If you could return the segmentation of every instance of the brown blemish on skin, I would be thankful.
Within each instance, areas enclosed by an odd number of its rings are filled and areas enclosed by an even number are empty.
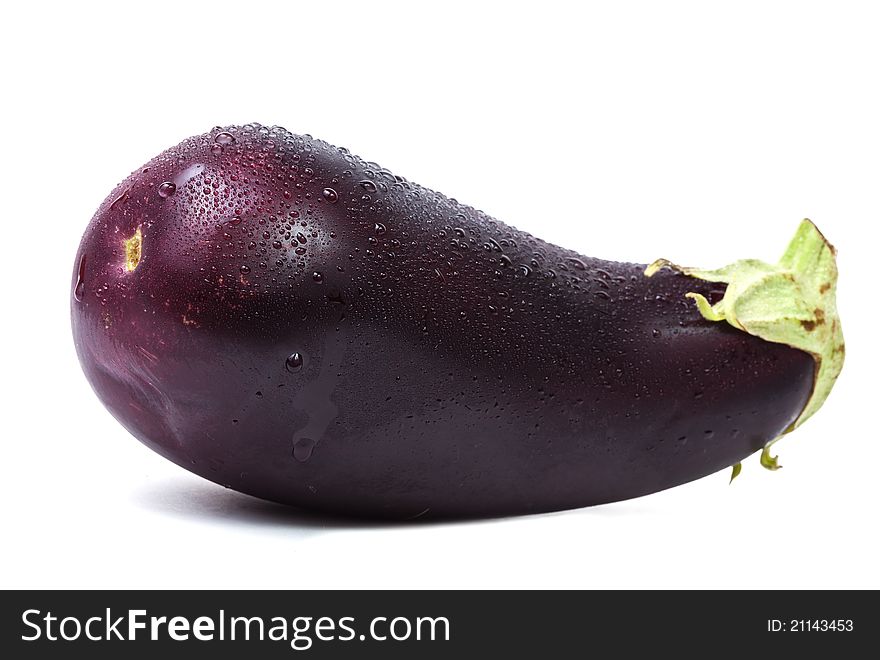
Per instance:
[[[819,290],[820,294],[824,294],[831,288],[831,284],[827,282],[820,285]]]
[[[801,324],[804,329],[809,332],[812,332],[816,327],[825,323],[825,315],[823,310],[817,307],[814,311],[814,320],[805,320],[801,321]]]
[[[124,268],[127,272],[131,272],[135,270],[140,262],[142,249],[142,233],[139,226],[134,235],[123,241],[125,258]]]

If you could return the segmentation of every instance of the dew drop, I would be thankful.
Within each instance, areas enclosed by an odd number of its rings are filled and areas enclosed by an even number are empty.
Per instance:
[[[242,274],[246,274],[250,272],[251,271],[250,267],[246,265],[242,265],[239,270]]]
[[[652,336],[655,338],[657,338],[661,336],[661,331],[657,329],[653,329],[652,332]]]
[[[221,145],[225,145],[234,144],[235,140],[234,136],[227,132],[220,132],[215,137],[215,143]]]
[[[165,181],[158,188],[158,192],[159,196],[163,198],[167,198],[173,195],[176,191],[176,186],[174,183]]]
[[[312,273],[312,278],[314,282],[319,284],[323,283],[324,279],[324,277],[322,273],[318,271],[316,271]]]
[[[312,454],[316,444],[314,440],[307,438],[301,438],[294,443],[293,450],[293,455],[296,460],[300,462],[305,462],[309,460]]]
[[[115,198],[111,204],[110,209],[112,210],[123,204],[128,201],[131,188],[128,188]]]
[[[338,193],[334,189],[330,188],[325,188],[322,193],[324,198],[330,203],[334,203],[338,201]]]
[[[382,223],[376,223],[374,227],[374,229],[377,235],[381,235],[385,234],[387,230],[386,226]]]
[[[373,182],[368,180],[360,181],[360,186],[366,191],[370,193],[376,192],[377,188]]]
[[[210,150],[213,155],[219,155],[223,152],[223,148],[222,145],[215,143],[216,144],[212,144]]]
[[[303,367],[304,361],[303,357],[299,352],[295,352],[288,356],[285,362],[285,367],[288,372],[294,373],[299,371]]]
[[[528,277],[531,273],[532,272],[529,266],[525,265],[519,265],[517,270],[520,275],[524,277]]]
[[[84,278],[85,276],[85,269],[86,257],[84,253],[80,258],[77,275],[77,280],[74,289],[74,297],[77,302],[82,302],[85,286]]]

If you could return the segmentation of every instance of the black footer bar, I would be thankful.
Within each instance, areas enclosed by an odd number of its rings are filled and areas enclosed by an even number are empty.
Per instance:
[[[267,591],[0,591],[0,647],[5,658],[58,658],[81,652],[90,658],[161,658],[322,657],[447,658],[459,653],[488,653],[495,657],[587,657],[609,649],[616,654],[647,653],[649,657],[701,655],[722,650],[841,652],[863,648],[866,641],[878,640],[876,592],[848,591]]]

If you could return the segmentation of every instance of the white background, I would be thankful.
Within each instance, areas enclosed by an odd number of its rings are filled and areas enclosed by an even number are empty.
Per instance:
[[[877,333],[878,221],[880,217],[880,17],[870,3],[750,2],[479,3],[311,2],[248,2],[5,3],[0,13],[3,282],[2,433],[0,587],[880,587],[878,534]],[[778,446],[784,469],[772,475],[751,459],[733,487],[726,471],[677,489],[624,503],[557,514],[462,524],[392,525],[327,520],[242,496],[192,476],[137,443],[104,411],[79,369],[69,330],[70,278],[79,237],[100,201],[129,172],[168,146],[220,123],[273,123],[326,139],[553,242],[594,256],[645,262],[662,255],[690,265],[719,266],[745,256],[776,260],[801,217],[810,216],[840,250],[840,307],[848,345],[848,363],[824,410]]]

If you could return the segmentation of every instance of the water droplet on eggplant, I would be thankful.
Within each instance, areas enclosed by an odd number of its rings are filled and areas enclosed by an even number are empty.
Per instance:
[[[84,253],[80,258],[77,275],[77,280],[74,289],[74,297],[77,302],[82,302],[85,288],[85,284],[84,280],[85,274],[86,257]]]
[[[309,438],[301,438],[294,443],[293,450],[293,455],[296,460],[300,462],[307,462],[311,457],[316,444],[315,441]]]
[[[300,371],[304,363],[304,359],[302,355],[298,352],[294,352],[288,356],[285,362],[285,367],[288,372],[294,373]]]

